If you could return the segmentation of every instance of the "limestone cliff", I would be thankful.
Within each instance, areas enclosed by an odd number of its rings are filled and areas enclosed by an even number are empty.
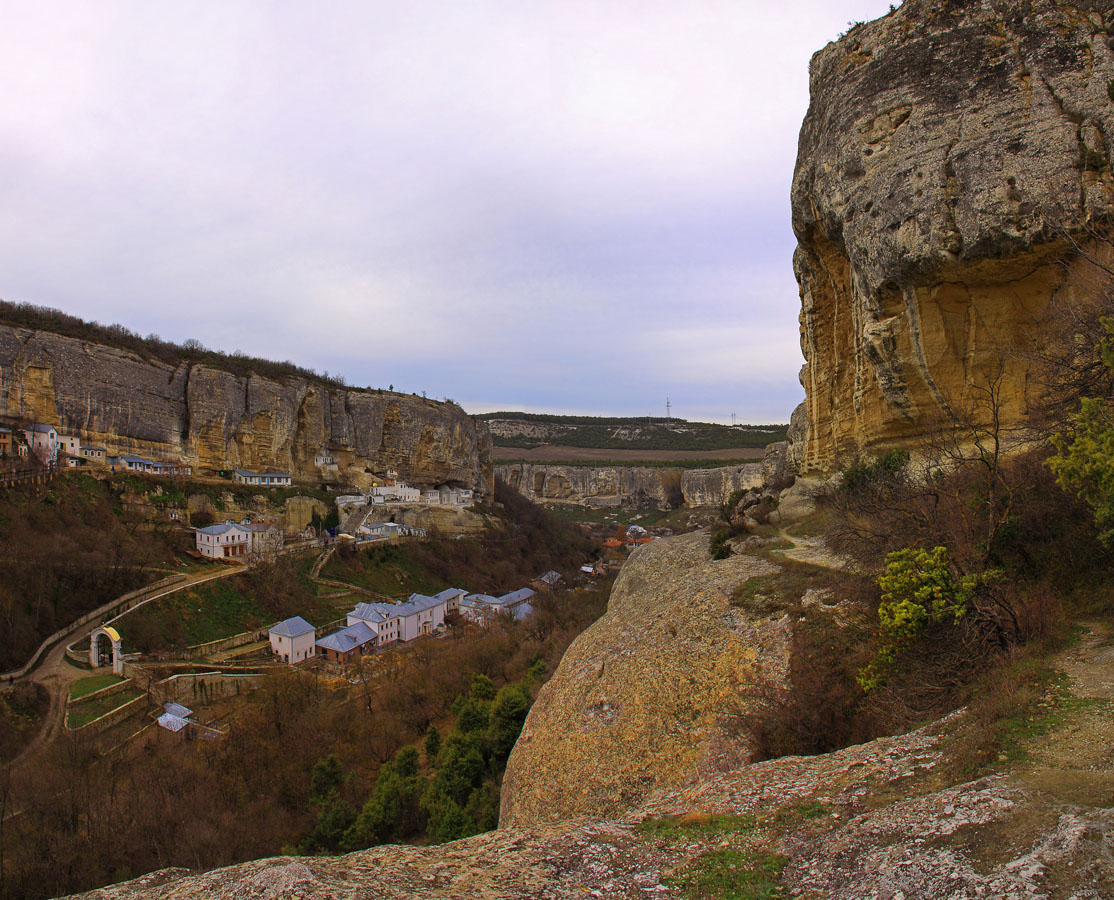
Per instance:
[[[728,603],[731,590],[750,576],[775,571],[776,567],[753,555],[736,555],[715,563],[709,559],[707,534],[697,533],[656,541],[634,552],[614,585],[606,614],[574,641],[536,700],[509,761],[504,778],[500,822],[502,828],[589,816],[608,816],[630,806],[653,789],[676,787],[695,775],[739,762],[745,751],[731,725],[745,689],[763,666],[777,676],[787,659],[785,624],[752,622]]]
[[[626,507],[655,506],[663,508],[713,506],[720,504],[733,490],[760,486],[763,480],[763,465],[757,462],[711,469],[684,470],[673,467],[631,467],[619,466],[589,467],[519,463],[496,466],[496,473],[509,485],[534,502],[566,503],[595,507]]]
[[[809,427],[800,464],[802,471],[830,470],[850,455],[886,444],[915,443],[934,422],[962,414],[982,387],[1001,374],[1006,421],[1023,417],[1031,401],[1026,354],[1050,298],[1072,274],[1058,265],[1069,245],[1063,237],[1112,214],[1114,199],[1110,155],[1114,145],[1114,11],[1109,3],[1053,0],[910,0],[881,20],[858,26],[816,54],[811,62],[811,103],[802,128],[792,192],[793,227],[799,243],[794,263],[802,297],[801,330]]]
[[[199,474],[236,467],[290,471],[297,478],[318,479],[314,458],[324,448],[337,459],[339,480],[362,484],[369,470],[396,469],[405,480],[417,484],[453,483],[473,487],[490,496],[493,484],[490,434],[456,406],[398,393],[337,388],[315,380],[292,376],[276,380],[255,375],[241,376],[205,365],[184,363],[175,367],[128,351],[48,332],[0,325],[0,416],[11,421],[39,421],[119,451],[179,458],[194,465]]]

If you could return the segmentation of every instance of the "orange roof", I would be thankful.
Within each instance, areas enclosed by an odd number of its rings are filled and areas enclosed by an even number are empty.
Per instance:
[[[610,538],[605,540],[603,544],[606,547],[620,547],[623,545],[622,542],[615,538]]]

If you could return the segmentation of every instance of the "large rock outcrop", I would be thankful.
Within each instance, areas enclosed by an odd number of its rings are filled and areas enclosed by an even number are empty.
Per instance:
[[[318,479],[315,457],[323,448],[336,458],[339,480],[360,484],[369,470],[396,469],[408,482],[419,484],[455,483],[492,494],[491,435],[457,406],[398,393],[340,388],[296,376],[277,380],[254,375],[242,376],[206,365],[185,363],[174,366],[121,349],[47,332],[0,325],[0,416],[10,421],[40,421],[114,450],[177,458],[192,464],[201,473],[237,467],[287,470],[300,479]]]
[[[887,17],[856,27],[812,57],[811,102],[801,133],[792,193],[793,225],[799,244],[794,263],[802,297],[801,327],[809,430],[799,465],[803,472],[832,470],[845,458],[886,445],[914,444],[939,423],[965,417],[989,382],[1000,381],[1003,419],[1018,422],[1031,405],[1028,354],[1051,296],[1076,276],[1061,265],[1075,235],[1114,212],[1110,159],[1114,146],[1114,11],[1109,3],[1049,0],[909,0]]]
[[[496,474],[508,484],[534,502],[559,503],[608,508],[633,508],[651,506],[663,508],[718,506],[735,490],[761,486],[763,479],[763,464],[757,462],[710,469],[683,470],[675,467],[577,466],[519,463],[496,466]]]
[[[786,623],[752,621],[728,602],[733,589],[751,576],[776,571],[775,566],[755,556],[738,554],[717,562],[709,559],[707,534],[695,533],[653,542],[632,554],[613,587],[606,614],[572,643],[551,680],[541,690],[512,753],[504,776],[500,825],[504,828],[592,816],[609,816],[631,806],[653,789],[676,788],[692,777],[738,763],[746,753],[732,718],[742,709],[744,693],[761,671],[782,678],[788,655]]]

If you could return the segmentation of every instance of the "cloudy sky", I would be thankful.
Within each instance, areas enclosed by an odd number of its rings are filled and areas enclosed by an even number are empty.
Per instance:
[[[341,373],[350,383],[451,397],[472,412],[506,409],[661,416],[668,396],[675,415],[697,420],[784,421],[802,396],[788,197],[799,126],[808,104],[808,57],[854,21],[883,15],[890,4],[871,0],[600,0],[296,3],[291,0],[176,3],[11,0],[0,39],[0,298],[50,306],[105,323]]]

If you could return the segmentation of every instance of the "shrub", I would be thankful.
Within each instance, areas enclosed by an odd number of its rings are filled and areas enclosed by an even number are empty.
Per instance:
[[[892,666],[901,651],[916,640],[928,625],[960,621],[968,612],[968,607],[980,579],[975,576],[959,576],[952,570],[945,547],[937,546],[932,551],[905,549],[890,554],[887,559],[885,573],[877,580],[883,596],[878,610],[879,630],[876,657],[859,675],[859,684],[866,692],[875,689],[883,683],[886,671]]]
[[[733,551],[729,542],[733,536],[733,532],[729,529],[725,529],[717,532],[713,535],[710,542],[709,549],[712,559],[717,560],[725,559],[731,556]]]

